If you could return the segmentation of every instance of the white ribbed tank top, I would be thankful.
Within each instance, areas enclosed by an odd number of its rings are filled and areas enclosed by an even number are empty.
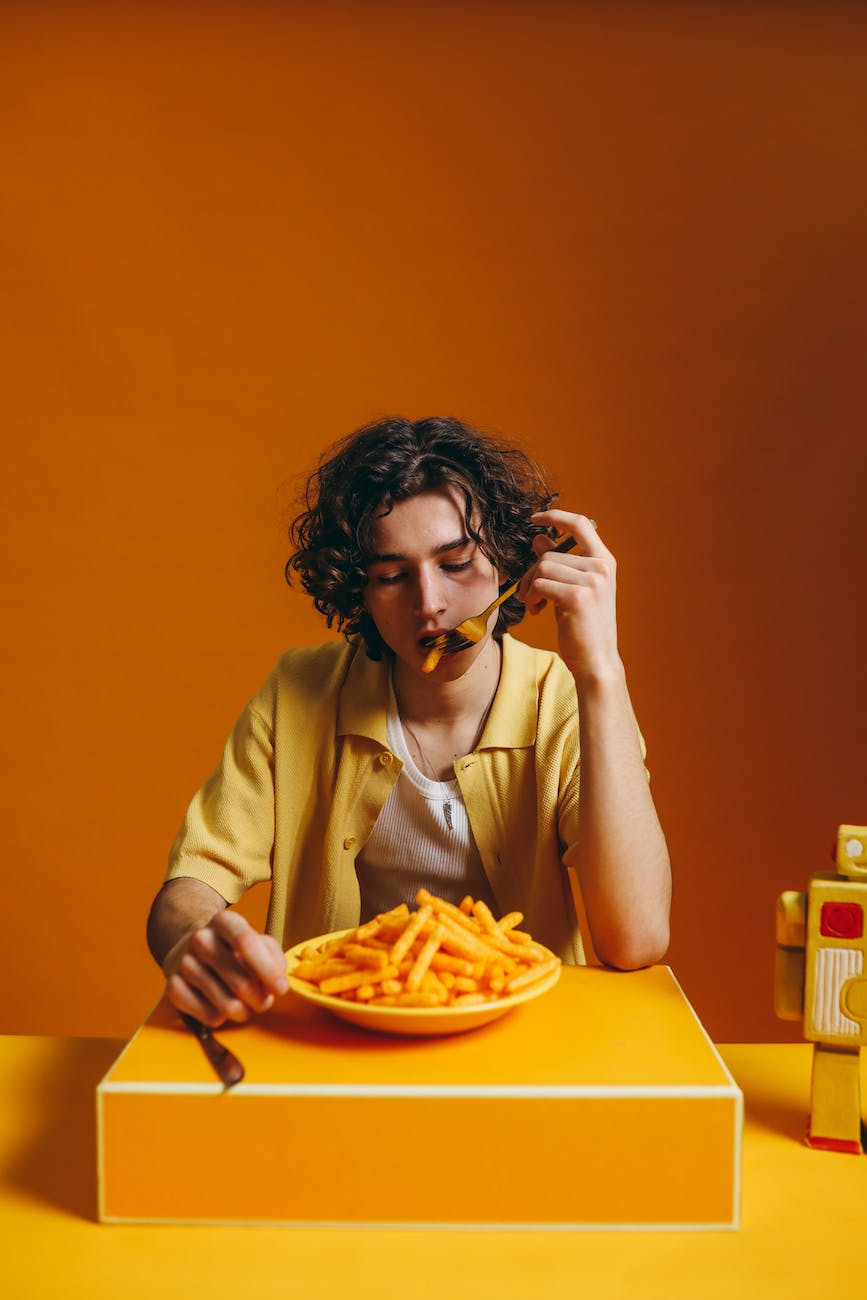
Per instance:
[[[415,907],[415,895],[421,886],[457,905],[466,894],[485,901],[496,913],[497,905],[481,863],[457,779],[443,782],[433,781],[418,769],[410,754],[393,690],[390,684],[387,719],[387,736],[390,747],[404,765],[368,840],[355,862],[361,894],[361,922],[402,902]]]

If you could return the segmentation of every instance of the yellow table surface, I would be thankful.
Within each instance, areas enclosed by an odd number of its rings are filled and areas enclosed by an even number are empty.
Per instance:
[[[625,974],[589,967],[564,967],[559,984],[541,998],[476,1031],[433,1038],[415,1038],[367,1032],[350,1026],[290,995],[259,1020],[219,1035],[222,1041],[242,1056],[248,1083],[259,1087],[350,1082],[360,1085],[489,1084],[492,1080],[521,1087],[625,1085],[649,1089],[687,1085],[695,1089],[725,1087],[728,1081],[669,968],[660,966]],[[168,1004],[160,1003],[108,1075],[112,1087],[133,1083],[171,1086],[173,1081],[218,1092],[220,1086],[200,1049]]]
[[[412,1297],[569,1297],[727,1298],[755,1294],[763,1297],[861,1299],[867,1294],[867,1158],[808,1150],[801,1142],[809,1103],[810,1048],[807,1044],[722,1046],[720,1051],[745,1095],[742,1226],[737,1232],[554,1232],[550,1233],[191,1226],[101,1226],[96,1221],[94,1090],[124,1044],[118,1040],[0,1037],[0,1149],[4,1174],[0,1205],[3,1294],[18,1300],[54,1296],[109,1300],[201,1295],[213,1300],[244,1295],[259,1300],[295,1295],[380,1300],[397,1290]]]

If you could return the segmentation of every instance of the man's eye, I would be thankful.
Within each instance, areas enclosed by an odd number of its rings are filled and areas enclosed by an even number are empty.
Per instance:
[[[457,572],[468,569],[472,563],[472,559],[458,563],[445,563],[441,566],[445,572]]]
[[[394,585],[402,580],[405,575],[402,573],[395,573],[397,574],[379,575],[376,579],[377,585]]]

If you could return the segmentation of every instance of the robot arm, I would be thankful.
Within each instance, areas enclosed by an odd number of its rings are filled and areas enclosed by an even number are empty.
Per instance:
[[[777,1016],[783,1019],[797,1020],[803,1017],[804,1001],[807,896],[804,892],[784,891],[777,900],[776,927],[775,1009]]]

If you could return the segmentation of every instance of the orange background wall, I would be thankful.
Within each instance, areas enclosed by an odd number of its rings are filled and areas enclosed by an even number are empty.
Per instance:
[[[865,303],[867,299],[867,8],[854,4],[332,3],[16,4],[0,7],[3,435],[4,1030],[117,1035],[132,1031],[160,989],[142,937],[145,915],[188,798],[215,762],[230,723],[284,646],[320,639],[318,620],[282,583],[286,525],[298,480],[323,445],[380,413],[455,413],[523,439],[550,467],[567,503],[592,514],[620,562],[622,644],[677,876],[671,964],[713,1035],[722,1041],[798,1037],[772,1011],[775,894],[825,866],[838,821],[867,821],[865,659]],[[554,644],[544,618],[524,634]]]

